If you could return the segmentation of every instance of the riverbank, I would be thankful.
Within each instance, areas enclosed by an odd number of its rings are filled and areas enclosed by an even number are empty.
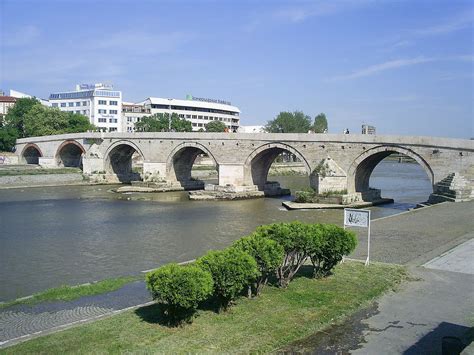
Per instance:
[[[387,204],[394,203],[394,200],[390,198],[383,198],[374,201],[368,202],[362,201],[362,202],[347,204],[348,205],[336,204],[310,203],[299,203],[291,201],[283,201],[282,205],[289,210],[324,209],[333,209],[356,208],[365,208],[369,207],[382,205]]]
[[[194,322],[181,328],[169,328],[163,325],[156,305],[151,305],[128,311],[109,318],[32,340],[0,351],[5,354],[22,353],[49,353],[80,352],[84,353],[125,351],[130,352],[163,352],[167,353],[184,352],[266,352],[273,351],[295,340],[325,328],[330,324],[342,321],[362,307],[366,306],[376,297],[394,288],[407,276],[403,267],[380,264],[374,264],[367,268],[362,263],[343,263],[335,269],[334,275],[324,279],[309,279],[309,270],[303,269],[299,276],[284,290],[269,285],[258,299],[240,298],[228,312],[218,315],[211,309],[201,308],[198,316]],[[367,280],[365,284],[358,281],[362,279]]]
[[[80,185],[90,184],[84,176],[79,168],[45,168],[34,165],[2,165],[0,168],[0,189],[21,188],[51,186]]]

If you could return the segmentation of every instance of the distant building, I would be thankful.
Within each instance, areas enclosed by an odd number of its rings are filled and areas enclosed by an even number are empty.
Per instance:
[[[205,125],[212,121],[220,121],[224,123],[230,131],[237,131],[240,125],[240,110],[236,106],[232,106],[230,102],[219,100],[199,98],[188,95],[185,100],[179,99],[150,97],[137,105],[142,105],[149,110],[152,115],[158,113],[174,113],[178,114],[180,118],[185,119],[191,122],[193,131],[197,131],[201,129],[205,130]]]
[[[17,99],[15,97],[9,96],[0,96],[0,118],[2,118],[7,114],[10,107],[14,106]]]
[[[255,125],[257,126],[240,126],[238,130],[238,133],[265,133],[264,126],[260,125]]]
[[[374,126],[363,124],[362,127],[362,134],[376,135],[376,128]]]
[[[63,111],[72,112],[87,116],[92,124],[93,124],[101,131],[107,132],[122,131],[122,92],[113,89],[112,85],[99,83],[97,84],[85,84],[77,85],[75,91],[69,91],[56,93],[52,93],[49,98],[52,107],[56,107]]]
[[[122,132],[135,132],[135,123],[139,122],[143,117],[151,115],[150,109],[147,108],[143,105],[126,102],[122,102]]]
[[[17,98],[34,98],[38,100],[42,105],[46,106],[50,106],[50,104],[48,100],[43,100],[45,99],[38,98],[32,95],[27,94],[19,91],[13,90],[9,90],[10,94],[10,96]]]

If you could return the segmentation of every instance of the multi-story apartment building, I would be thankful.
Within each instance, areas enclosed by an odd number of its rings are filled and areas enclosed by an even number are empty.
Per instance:
[[[122,102],[122,132],[135,132],[135,123],[139,122],[142,117],[151,115],[150,109],[148,109],[143,105],[126,102]]]
[[[113,89],[112,85],[100,84],[85,84],[77,85],[75,91],[71,91],[56,93],[52,93],[49,98],[50,106],[58,108],[63,111],[68,111],[84,115],[88,117],[91,123],[95,125],[99,130],[109,132],[118,131],[122,131],[122,93]]]
[[[178,99],[150,97],[136,105],[142,105],[149,110],[151,114],[162,113],[174,113],[178,114],[180,118],[191,121],[193,131],[197,131],[201,129],[205,130],[205,125],[212,121],[220,121],[224,123],[231,132],[236,132],[240,124],[240,110],[236,106],[232,106],[230,102],[218,100],[198,98],[188,95],[185,100]]]

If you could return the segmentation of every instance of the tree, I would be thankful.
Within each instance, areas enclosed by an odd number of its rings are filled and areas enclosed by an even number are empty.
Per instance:
[[[207,132],[225,132],[225,131],[227,127],[222,121],[212,121],[205,125],[206,131]]]
[[[211,274],[195,265],[188,265],[182,266],[172,263],[164,266],[146,275],[146,281],[147,287],[150,291],[154,300],[158,301],[162,306],[164,310],[164,314],[168,319],[171,324],[179,324],[184,321],[191,322],[199,303],[212,294],[213,286],[213,282]]]
[[[324,113],[319,113],[315,118],[314,122],[313,129],[315,133],[326,133],[328,129],[328,124],[326,116]]]
[[[8,127],[0,127],[0,151],[12,151],[12,150],[15,145],[16,140],[18,137],[18,131],[11,127],[6,126]]]
[[[311,126],[311,117],[306,115],[300,111],[296,111],[294,112],[280,112],[274,120],[268,121],[265,127],[265,131],[271,133],[306,133],[310,130]]]
[[[147,116],[142,118],[139,122],[135,123],[135,127],[137,131],[148,132],[168,132],[170,127],[169,118],[169,113],[158,113],[151,116]],[[192,126],[191,122],[184,119],[179,118],[178,114],[173,113],[171,117],[171,130],[177,132],[192,132]]]
[[[29,137],[25,134],[24,123],[24,117],[33,107],[37,105],[41,105],[37,99],[33,98],[19,98],[13,106],[9,108],[7,115],[6,114],[4,125],[16,130],[18,138],[22,138]]]
[[[282,264],[277,268],[277,275],[280,287],[287,287],[290,282],[308,257],[308,254],[312,244],[312,240],[311,236],[308,232],[308,225],[297,221],[289,223],[277,223],[258,227],[256,232],[275,241],[282,246],[285,252],[285,257]]]
[[[273,240],[269,239],[258,233],[254,233],[249,236],[244,237],[236,241],[233,245],[234,248],[238,248],[252,256],[257,263],[260,275],[256,280],[254,287],[254,294],[259,295],[261,291],[266,284],[269,276],[275,272],[282,263],[285,254],[282,246]]]
[[[82,115],[69,112],[62,111],[57,108],[51,108],[40,105],[35,105],[25,114],[23,119],[24,129],[24,133],[26,137],[69,133],[77,133],[86,131],[95,128],[90,123],[88,118]]]
[[[313,226],[312,231],[312,238],[317,238],[317,242],[313,244],[318,246],[311,249],[309,253],[313,266],[314,276],[317,277],[322,277],[327,276],[336,265],[342,260],[343,256],[351,253],[357,247],[357,239],[355,233],[332,224],[318,224]]]
[[[214,295],[218,303],[218,307],[219,311],[227,309],[232,301],[238,296],[240,292],[250,284],[254,282],[259,275],[257,264],[254,258],[247,253],[236,248],[228,248],[221,251],[210,251],[205,255],[197,260],[197,264],[203,269],[211,273],[214,283]]]

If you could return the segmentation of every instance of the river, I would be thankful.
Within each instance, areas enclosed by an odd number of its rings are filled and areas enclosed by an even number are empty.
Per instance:
[[[0,301],[5,301],[64,284],[77,284],[125,275],[133,275],[172,261],[185,261],[198,257],[208,250],[224,248],[234,240],[251,232],[259,225],[274,222],[298,220],[306,222],[324,222],[341,224],[343,211],[337,210],[287,211],[281,206],[282,199],[271,198],[237,201],[189,201],[185,192],[122,195],[111,192],[112,186],[72,186],[62,187],[33,188],[0,190]],[[395,198],[395,204],[372,208],[372,219],[401,212],[415,206],[416,203],[426,201],[431,191],[431,185],[423,169],[416,164],[389,162],[381,162],[371,176],[371,187],[382,188],[382,196]],[[273,177],[269,180],[277,180],[284,186],[294,189],[307,186],[308,178],[299,176]]]

